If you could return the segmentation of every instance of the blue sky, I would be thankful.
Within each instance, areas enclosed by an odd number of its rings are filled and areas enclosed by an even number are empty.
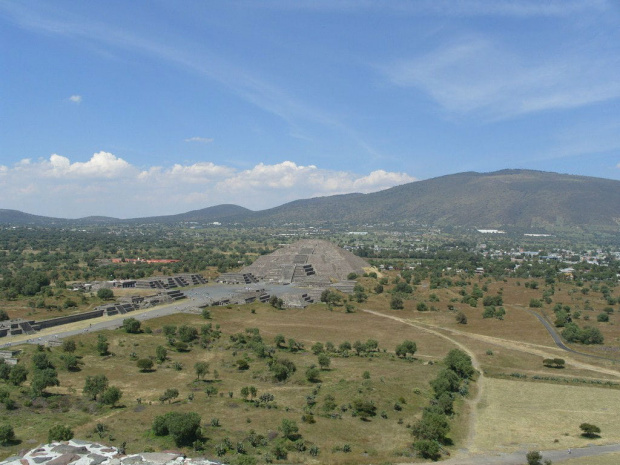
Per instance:
[[[0,207],[71,218],[92,215],[134,217],[176,213],[231,202],[257,211],[296,199],[351,192],[372,192],[403,183],[464,171],[486,172],[507,168],[523,168],[620,179],[620,5],[617,1],[379,0],[163,1],[115,1],[97,2],[0,0]]]

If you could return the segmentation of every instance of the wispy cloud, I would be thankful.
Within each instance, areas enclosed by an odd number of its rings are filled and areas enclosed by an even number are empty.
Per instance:
[[[213,138],[197,137],[190,137],[192,138],[187,138],[183,140],[186,142],[191,142],[206,143],[210,143],[214,141],[214,139]]]
[[[383,13],[389,13],[411,15],[464,16],[500,16],[521,18],[526,17],[558,17],[582,13],[588,11],[603,11],[610,8],[609,0],[549,0],[545,1],[533,0],[392,0],[388,2],[380,0],[298,0],[293,2],[286,0],[269,0],[260,2],[248,1],[240,2],[247,8],[264,8],[284,10],[323,11],[348,13],[363,11],[377,11]]]
[[[69,97],[69,100],[74,103],[79,104],[81,103],[83,99],[81,95],[73,95]]]
[[[492,119],[502,119],[535,112],[579,107],[620,97],[620,81],[616,78],[620,63],[620,55],[613,52],[604,55],[598,50],[568,48],[553,56],[547,56],[542,50],[539,57],[527,56],[484,37],[470,36],[463,37],[426,55],[394,62],[381,68],[387,77],[394,85],[419,89],[427,93],[446,111],[458,114],[477,113]]]
[[[0,9],[8,13],[15,23],[26,29],[37,32],[85,40],[89,42],[148,55],[199,74],[218,83],[249,103],[284,120],[293,127],[304,122],[310,122],[337,130],[346,137],[350,138],[365,151],[372,146],[358,136],[356,130],[350,127],[328,112],[304,101],[282,88],[262,78],[246,68],[221,57],[204,47],[196,48],[160,42],[157,38],[137,35],[136,33],[118,29],[114,26],[71,16],[66,12],[59,13],[56,9],[41,9],[27,8],[14,3],[0,3]]]
[[[34,213],[65,217],[77,217],[97,214],[130,217],[175,213],[225,203],[233,203],[254,209],[264,209],[302,198],[357,192],[367,193],[414,181],[414,177],[404,173],[379,170],[366,174],[322,169],[313,165],[303,166],[290,161],[273,164],[260,163],[245,171],[211,162],[201,162],[187,165],[155,166],[140,168],[109,152],[98,152],[86,161],[73,161],[61,155],[53,154],[49,158],[36,160],[25,159],[11,166],[0,166],[0,198],[12,200],[10,205],[5,203],[4,208],[14,208]]]

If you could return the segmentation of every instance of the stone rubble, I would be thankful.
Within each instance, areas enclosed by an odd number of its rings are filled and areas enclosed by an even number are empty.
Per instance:
[[[73,439],[73,440],[42,445],[27,452],[22,456],[14,456],[0,461],[0,465],[123,465],[222,465],[221,462],[211,461],[205,458],[186,458],[182,453],[169,451],[159,452],[145,452],[122,456],[117,448],[96,443]]]

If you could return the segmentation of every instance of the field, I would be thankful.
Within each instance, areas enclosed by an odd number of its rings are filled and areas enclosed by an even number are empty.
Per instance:
[[[28,380],[22,387],[4,386],[19,408],[0,412],[0,423],[11,423],[20,442],[1,449],[5,457],[29,445],[46,441],[49,428],[58,422],[72,427],[77,437],[119,446],[125,441],[127,453],[177,448],[169,436],[155,436],[151,429],[155,417],[171,411],[199,413],[203,426],[204,446],[183,448],[187,454],[216,457],[223,444],[230,444],[219,460],[235,463],[242,456],[251,456],[262,462],[274,459],[276,445],[282,442],[282,419],[294,421],[299,428],[299,440],[286,442],[288,463],[387,463],[421,461],[412,448],[412,428],[434,397],[429,383],[443,368],[442,358],[454,347],[466,351],[480,371],[465,397],[457,395],[447,450],[458,454],[459,449],[477,453],[531,449],[559,449],[620,441],[620,372],[613,358],[620,348],[617,304],[609,314],[609,322],[598,322],[596,317],[609,305],[594,285],[584,292],[574,283],[555,283],[551,301],[533,309],[527,304],[533,299],[543,299],[548,286],[535,287],[515,278],[496,280],[474,277],[460,286],[432,288],[426,279],[402,295],[404,309],[392,309],[390,303],[398,272],[388,272],[381,276],[360,278],[367,298],[360,302],[347,298],[332,307],[319,302],[304,309],[278,310],[266,304],[211,308],[211,320],[196,314],[180,314],[143,322],[140,334],[128,334],[122,330],[102,331],[109,343],[109,354],[101,357],[96,350],[97,334],[84,334],[74,338],[81,369],[73,371],[62,370],[62,348],[54,347],[45,352],[59,371],[59,387],[47,387],[47,395],[31,399]],[[598,327],[606,341],[599,346],[570,345],[581,354],[562,351],[530,309],[538,312],[554,323],[553,306],[559,302],[581,313],[578,324]],[[375,340],[379,349],[358,355],[354,349],[330,351],[330,367],[319,371],[317,379],[309,380],[306,371],[319,363],[311,348],[316,343],[338,345]],[[105,406],[81,394],[87,377],[105,373],[111,385],[120,388],[124,395],[116,407]],[[289,359],[297,369],[287,381],[275,381],[267,361],[249,344],[240,343],[240,334],[249,339],[259,333],[262,343],[273,348],[273,359]],[[185,350],[176,348],[165,332],[172,326],[191,326],[199,333],[208,323],[222,334],[202,345],[197,339]],[[461,300],[479,287],[488,296],[502,296],[503,318],[483,318],[483,303],[475,307]],[[136,365],[140,358],[155,359],[158,345],[167,349],[167,359],[142,373]],[[594,423],[602,429],[601,438],[593,440],[580,437],[579,423]],[[413,357],[399,358],[394,353],[396,346],[406,340],[416,341],[417,351]],[[372,401],[376,409],[373,415],[361,416],[353,406],[356,400]],[[30,367],[38,348],[24,345],[20,364]],[[208,362],[209,372],[201,379],[196,378],[195,362]],[[566,364],[560,369],[543,365],[543,359],[562,358]],[[254,399],[243,399],[241,389],[252,385],[258,391]],[[178,389],[178,397],[160,401],[166,389]],[[373,292],[380,277],[388,279],[383,293]],[[263,394],[273,394],[274,401],[257,402]],[[468,321],[460,325],[455,317],[461,311]],[[590,357],[586,354],[605,354],[610,360]],[[618,288],[612,288],[611,296],[618,298]],[[262,437],[255,447],[250,438]],[[235,452],[240,443],[246,454]],[[308,453],[315,446],[319,455]],[[276,345],[279,334],[285,342]]]

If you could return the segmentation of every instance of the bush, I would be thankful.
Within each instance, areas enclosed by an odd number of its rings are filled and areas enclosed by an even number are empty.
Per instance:
[[[455,317],[457,323],[460,324],[467,324],[467,318],[466,314],[462,312],[458,312]]]
[[[104,300],[108,300],[114,298],[114,294],[112,290],[108,288],[100,288],[97,292],[97,297]]]
[[[200,427],[201,417],[195,412],[184,413],[180,412],[170,412],[164,415],[155,417],[152,427],[154,434],[160,436],[171,435],[177,447],[188,446],[192,445],[195,440],[197,440],[200,434]]]
[[[137,361],[137,366],[140,370],[141,372],[145,372],[150,371],[153,367],[154,364],[153,361],[147,358],[142,358]]]
[[[582,436],[589,438],[595,438],[600,437],[599,434],[601,430],[598,426],[591,424],[587,423],[583,423],[579,426],[582,431]]]
[[[396,310],[402,309],[404,308],[403,299],[397,296],[393,296],[390,302],[390,308]]]
[[[74,437],[74,433],[68,426],[60,425],[55,425],[49,429],[48,434],[48,442],[61,441],[68,441]]]
[[[124,329],[126,333],[135,334],[139,333],[140,331],[141,323],[136,319],[132,317],[123,320],[123,329]]]
[[[8,424],[3,424],[5,425],[0,425],[0,444],[3,445],[7,445],[13,441],[15,440],[15,434],[12,426]]]

